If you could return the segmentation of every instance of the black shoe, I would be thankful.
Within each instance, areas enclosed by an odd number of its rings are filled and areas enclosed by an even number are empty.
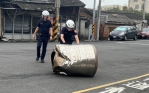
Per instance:
[[[37,56],[36,61],[39,61],[39,57],[38,58]]]
[[[45,63],[43,59],[41,59],[41,63]]]

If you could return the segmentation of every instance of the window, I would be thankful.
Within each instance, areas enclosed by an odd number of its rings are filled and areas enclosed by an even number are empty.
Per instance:
[[[135,27],[131,27],[131,30],[135,30]]]
[[[30,30],[31,20],[30,22],[31,18],[31,17],[27,15],[24,15],[24,27],[23,25],[24,31],[23,29],[24,34],[30,34]]]
[[[15,20],[14,29],[14,33],[22,33],[22,16],[21,15],[17,15],[17,16]]]
[[[88,22],[85,22],[85,28],[88,28],[89,26]]]
[[[137,28],[135,27],[133,27],[133,30],[137,30]]]
[[[139,9],[139,5],[135,5],[135,9]]]
[[[40,17],[33,17],[32,30],[33,34],[37,26],[38,22],[40,19]]]
[[[5,33],[12,33],[13,32],[12,29],[12,21],[8,15],[6,13],[5,18]],[[12,17],[12,16],[11,15],[11,17]]]
[[[66,21],[70,19],[71,20],[75,21],[75,18],[77,17],[73,16],[65,15],[61,15],[59,21],[63,23],[67,22]]]
[[[114,30],[121,31],[126,31],[127,29],[127,27],[118,27]]]
[[[66,20],[66,16],[62,16],[61,22],[64,22],[65,24]]]
[[[149,28],[145,28],[144,27],[143,32],[149,32]]]
[[[71,16],[67,16],[67,20],[71,19]]]
[[[128,28],[128,31],[132,30],[130,29],[132,28]]]
[[[14,29],[14,33],[22,33],[22,20],[23,16],[21,15],[17,15],[16,19],[15,20]],[[13,33],[13,25],[12,21],[8,15],[6,13],[5,18],[5,33]],[[24,18],[23,32],[25,34],[30,34],[30,26],[31,24],[30,19],[31,21],[30,16],[25,15]],[[11,17],[13,17],[12,15]]]

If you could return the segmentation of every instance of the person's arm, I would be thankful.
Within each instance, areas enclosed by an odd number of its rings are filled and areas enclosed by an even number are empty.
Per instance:
[[[52,39],[53,33],[52,26],[49,30],[50,38],[51,41]]]
[[[33,35],[33,39],[35,39],[36,35],[39,30],[40,25],[40,21],[39,21],[35,30],[35,31]]]
[[[65,43],[64,34],[60,34],[62,35],[60,37],[62,42]]]
[[[64,34],[64,28],[62,28],[62,31],[60,33],[60,38],[63,43],[65,43]]]
[[[33,33],[33,38],[34,40],[37,32],[38,32],[39,28],[38,26],[35,30],[34,35]]]
[[[77,44],[81,43],[80,42],[77,34],[77,30],[74,30],[75,39]]]
[[[78,36],[79,35],[75,35],[75,39],[77,44],[81,43],[80,42]]]
[[[74,31],[77,35],[77,30],[75,30]]]
[[[52,40],[53,33],[52,24],[50,20],[49,28],[50,40]]]

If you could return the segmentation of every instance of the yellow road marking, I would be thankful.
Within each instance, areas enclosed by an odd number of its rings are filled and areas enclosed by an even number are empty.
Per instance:
[[[146,75],[143,75],[136,77],[124,80],[122,80],[120,81],[107,84],[95,87],[82,90],[74,92],[72,93],[82,93],[87,92],[98,89],[110,86],[122,83],[134,80],[142,78],[149,76],[149,74],[144,74]]]

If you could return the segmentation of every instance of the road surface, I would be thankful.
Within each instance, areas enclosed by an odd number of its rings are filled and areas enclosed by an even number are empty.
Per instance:
[[[0,42],[0,93],[73,93],[71,92],[77,93],[81,90],[85,93],[149,93],[149,88],[147,87],[149,82],[144,80],[149,78],[149,40],[140,40],[136,41],[114,41],[86,42],[80,42],[83,44],[94,44],[98,52],[99,62],[98,71],[94,77],[70,77],[61,75],[57,75],[52,72],[52,67],[50,61],[50,55],[54,47],[57,42],[53,42],[48,45],[47,53],[44,64],[39,62],[35,62],[36,54],[36,43],[31,42],[21,43],[6,43]],[[147,86],[142,90],[132,87],[134,85],[140,82],[144,82],[142,83]],[[135,82],[128,86],[127,82]],[[139,78],[139,76],[143,76]]]

